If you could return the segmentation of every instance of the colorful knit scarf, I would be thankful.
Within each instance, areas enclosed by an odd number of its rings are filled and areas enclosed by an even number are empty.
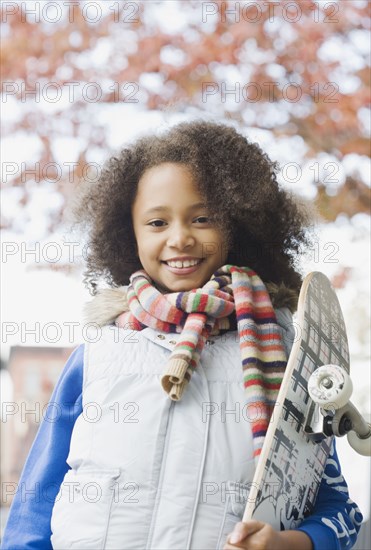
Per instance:
[[[255,458],[260,454],[272,410],[277,397],[286,364],[286,357],[275,315],[268,292],[259,276],[250,268],[224,265],[214,273],[209,281],[201,288],[188,291],[163,294],[153,286],[152,280],[142,269],[131,276],[127,292],[129,311],[123,313],[115,320],[118,327],[125,328],[129,327],[139,331],[149,326],[158,331],[182,333],[170,356],[161,379],[162,386],[173,400],[180,400],[184,390],[197,366],[206,341],[210,335],[216,335],[229,330],[238,330],[246,403],[251,419]]]

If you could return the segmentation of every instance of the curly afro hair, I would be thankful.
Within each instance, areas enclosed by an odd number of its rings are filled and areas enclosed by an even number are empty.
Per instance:
[[[138,258],[131,216],[131,208],[136,195],[139,180],[147,169],[165,162],[185,164],[191,171],[202,195],[205,199],[214,223],[224,231],[229,245],[227,263],[249,267],[255,270],[265,282],[288,287],[298,293],[302,280],[298,266],[298,256],[309,242],[306,229],[309,224],[308,215],[292,196],[278,185],[276,175],[278,168],[256,143],[251,143],[231,126],[205,121],[194,121],[176,125],[162,135],[153,135],[142,138],[107,161],[97,182],[86,187],[79,199],[75,210],[76,220],[87,230],[88,240],[87,267],[85,273],[85,284],[94,295],[100,280],[104,280],[111,286],[128,285],[130,275],[135,271],[142,268]]]

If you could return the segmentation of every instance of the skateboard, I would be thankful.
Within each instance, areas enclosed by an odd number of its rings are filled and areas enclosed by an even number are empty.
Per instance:
[[[277,530],[295,529],[305,517],[312,513],[321,480],[334,436],[348,435],[348,441],[357,452],[366,455],[371,455],[371,427],[349,400],[352,392],[352,384],[349,375],[349,353],[346,329],[339,301],[327,277],[319,272],[312,272],[304,279],[299,297],[296,327],[296,335],[253,480],[249,489],[243,522],[253,518],[269,523]]]

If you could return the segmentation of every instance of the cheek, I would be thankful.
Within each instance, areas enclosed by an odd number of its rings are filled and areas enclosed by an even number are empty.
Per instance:
[[[149,240],[147,241],[142,241],[141,245],[139,248],[139,256],[141,260],[142,264],[144,262],[148,264],[148,262],[152,262],[157,260],[159,256],[159,250],[155,242]]]
[[[228,255],[228,244],[226,240],[223,235],[217,234],[217,237],[216,235],[213,241],[217,243],[215,247],[216,249],[216,256],[218,260],[219,261],[224,262]]]

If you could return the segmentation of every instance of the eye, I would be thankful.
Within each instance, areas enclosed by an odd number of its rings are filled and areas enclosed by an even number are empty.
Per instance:
[[[200,216],[194,220],[197,221],[200,223],[209,223],[209,218],[206,216]]]
[[[197,216],[199,217],[194,220],[196,222],[194,223],[203,224],[210,223],[210,218],[209,218],[206,216]]]
[[[165,222],[162,220],[157,219],[159,220],[154,220],[148,223],[149,226],[156,227],[162,227]]]

